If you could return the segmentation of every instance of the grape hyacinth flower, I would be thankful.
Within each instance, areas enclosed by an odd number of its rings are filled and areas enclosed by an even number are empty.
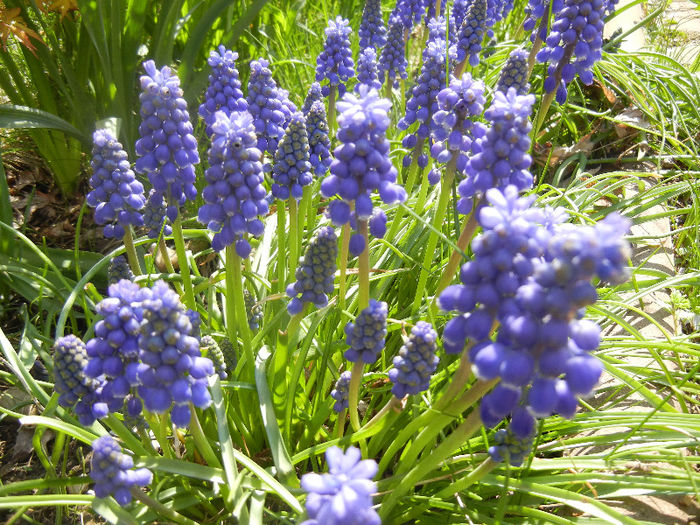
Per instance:
[[[225,336],[220,342],[219,346],[222,352],[226,366],[227,370],[232,373],[235,370],[237,362],[237,357],[233,345],[230,340]]]
[[[506,94],[509,88],[514,87],[518,95],[525,95],[529,92],[530,88],[528,81],[528,53],[522,49],[515,49],[510,54],[501,72],[496,88],[497,90]]]
[[[136,142],[135,149],[140,158],[135,163],[136,171],[147,175],[154,189],[166,199],[166,214],[169,220],[174,222],[178,214],[178,207],[183,205],[188,200],[194,200],[198,194],[194,184],[196,178],[194,165],[199,163],[197,144],[178,77],[166,65],[158,71],[153,60],[142,63],[146,74],[140,77],[141,93],[139,97],[141,121],[139,128],[140,137]]]
[[[326,113],[325,106],[321,101],[315,101],[306,114],[306,126],[310,151],[310,155],[309,159],[314,173],[318,176],[326,173],[332,162],[330,152],[331,144],[329,136],[329,130]]]
[[[331,397],[336,401],[333,406],[333,410],[338,414],[349,407],[349,389],[351,378],[351,371],[343,371],[340,375],[335,384],[334,388],[331,392]]]
[[[377,59],[376,50],[372,47],[368,47],[361,51],[358,58],[357,75],[358,82],[354,88],[355,92],[359,92],[359,87],[364,84],[371,88],[379,90],[382,84],[378,79],[376,58]]]
[[[399,18],[390,16],[388,29],[387,40],[385,44],[382,48],[378,60],[379,80],[384,84],[385,78],[389,86],[395,87],[399,87],[399,79],[407,79],[407,61],[405,55],[405,45],[403,33],[403,26]]]
[[[228,50],[221,44],[217,50],[211,51],[207,62],[212,71],[209,77],[209,84],[205,94],[204,102],[199,106],[199,114],[204,120],[206,124],[206,133],[209,138],[212,134],[211,127],[215,120],[215,112],[220,110],[229,115],[233,112],[240,112],[248,110],[248,104],[241,89],[241,84],[235,62],[238,58],[238,53]]]
[[[226,362],[222,351],[220,347],[213,337],[208,335],[201,338],[200,345],[201,352],[203,356],[211,360],[215,371],[221,380],[227,379],[228,375],[226,369]]]
[[[457,55],[456,60],[461,64],[468,58],[469,63],[473,68],[479,64],[479,53],[481,52],[483,39],[487,29],[487,16],[488,0],[473,0],[470,5],[458,30],[457,39]]]
[[[436,356],[437,344],[437,334],[430,324],[420,320],[412,330],[408,339],[401,348],[398,356],[394,357],[393,362],[394,367],[388,372],[389,378],[393,383],[392,392],[399,400],[408,394],[415,394],[428,389],[431,376],[437,367],[440,359]]]
[[[252,118],[248,112],[232,113],[230,117],[222,112],[217,112],[215,121],[212,127],[212,142],[208,153],[209,167],[205,172],[205,177],[208,183],[202,194],[205,204],[200,207],[198,217],[199,221],[215,233],[212,239],[212,249],[219,251],[235,243],[236,253],[243,258],[247,258],[252,250],[245,236],[249,234],[258,237],[263,234],[264,226],[258,217],[268,212],[261,161],[262,155],[256,146],[257,142]]]
[[[332,227],[321,227],[309,244],[304,255],[300,260],[295,274],[296,282],[288,286],[286,292],[288,296],[292,298],[287,308],[290,315],[299,314],[307,303],[313,303],[318,309],[328,304],[328,294],[332,294],[334,277],[336,269],[337,245],[337,237]]]
[[[380,518],[372,506],[372,495],[376,490],[376,483],[370,480],[376,475],[378,468],[376,462],[370,459],[362,460],[360,450],[351,446],[345,453],[338,447],[332,446],[326,452],[329,473],[322,474],[308,473],[303,475],[301,481],[302,489],[307,492],[306,509],[310,519],[304,521],[301,525],[380,525]]]
[[[346,359],[353,362],[361,361],[366,364],[373,363],[377,360],[383,348],[387,330],[387,323],[388,307],[387,303],[370,299],[368,307],[362,310],[353,323],[349,322],[345,325],[346,342],[350,347],[344,354]]]
[[[308,114],[311,108],[315,102],[322,101],[323,97],[320,83],[316,82],[313,82],[310,87],[305,98],[302,108],[302,112],[304,116],[308,118]]]
[[[147,468],[133,469],[133,459],[122,452],[121,448],[111,436],[105,435],[98,438],[92,442],[93,456],[92,455],[90,476],[94,482],[95,497],[104,498],[112,495],[120,506],[128,505],[132,500],[131,490],[135,487],[146,486],[151,483],[152,473]]]
[[[457,186],[460,197],[456,209],[463,214],[468,214],[471,210],[474,197],[483,193],[491,188],[503,189],[512,183],[520,192],[529,188],[533,185],[533,177],[529,170],[532,160],[529,154],[531,125],[529,118],[535,99],[534,95],[517,95],[515,88],[511,87],[506,94],[496,91],[490,107],[485,111],[484,118],[492,124],[482,137],[476,139],[472,147],[476,153],[470,158],[466,168],[466,178]]]
[[[124,238],[126,227],[143,225],[143,217],[141,211],[145,205],[144,189],[142,184],[136,179],[129,162],[128,157],[122,146],[108,130],[99,129],[94,132],[91,165],[93,172],[89,182],[92,189],[88,194],[86,198],[88,205],[95,208],[95,222],[100,225],[105,225],[103,230],[105,238]]]
[[[276,151],[272,174],[273,181],[272,188],[272,194],[276,199],[285,200],[289,198],[300,199],[303,194],[303,187],[309,185],[313,180],[309,158],[309,144],[305,119],[301,112],[297,112],[292,116]]]
[[[460,173],[465,171],[474,138],[482,137],[485,131],[483,125],[476,123],[471,119],[479,116],[483,111],[485,100],[484,93],[485,87],[482,81],[475,81],[468,72],[460,79],[453,77],[448,87],[440,91],[437,97],[437,101],[439,109],[433,116],[431,131],[434,142],[431,148],[431,154],[438,162],[443,163],[454,161],[455,169]],[[441,173],[434,168],[429,174],[428,179],[431,184],[437,183]]]
[[[122,280],[108,287],[108,297],[97,303],[96,312],[103,318],[94,325],[95,337],[88,341],[86,348],[89,361],[85,369],[86,375],[92,378],[104,380],[98,403],[93,406],[93,412],[101,418],[109,412],[116,412],[123,408],[125,401],[129,415],[136,416],[141,413],[141,402],[133,396],[134,388],[141,383],[138,376],[139,358],[139,348],[138,341],[143,318],[141,303],[150,294],[150,290],[143,288],[128,280]]]
[[[384,23],[381,11],[381,4],[380,0],[366,0],[363,10],[361,23],[358,31],[360,54],[368,47],[381,48],[385,45],[386,39],[386,27]]]
[[[248,83],[248,110],[252,116],[255,132],[258,138],[257,147],[262,153],[267,152],[274,156],[279,141],[284,134],[285,112],[278,88],[268,67],[269,63],[266,59],[261,58],[250,63],[250,75]]]
[[[162,194],[151,188],[149,193],[143,213],[144,225],[148,228],[147,237],[154,239],[159,237],[162,231],[164,236],[172,235],[172,227],[166,223],[166,208]]]
[[[472,3],[472,0],[456,0],[453,2],[452,9],[450,15],[452,19],[451,27],[460,28],[462,24],[468,10]]]
[[[111,259],[108,268],[108,285],[116,284],[116,283],[123,279],[133,281],[135,277],[126,259],[122,256],[116,256]]]
[[[257,304],[254,295],[247,290],[244,290],[244,302],[248,324],[251,331],[257,331],[263,318],[263,314],[261,306]]]
[[[335,20],[329,20],[325,33],[326,38],[323,51],[317,58],[316,81],[321,82],[328,79],[328,84],[322,87],[323,95],[328,96],[332,88],[337,88],[337,93],[340,98],[347,91],[344,83],[355,75],[349,36],[352,30],[347,19],[337,16]]]
[[[531,37],[531,41],[534,42],[538,39],[543,42],[547,37],[547,33],[549,17],[550,12],[555,14],[560,12],[563,6],[563,0],[529,0],[526,9],[526,18],[523,24],[524,31],[532,31]]]
[[[423,55],[423,63],[420,75],[415,86],[411,89],[411,95],[406,104],[406,115],[398,122],[397,127],[402,130],[406,130],[417,122],[418,126],[416,131],[405,136],[402,143],[405,148],[412,149],[428,138],[432,121],[432,116],[438,111],[437,94],[446,87],[446,59],[452,61],[455,57],[455,46],[447,46],[447,58],[445,53],[446,43],[443,39],[439,38],[433,41],[429,41]],[[408,167],[413,161],[421,168],[427,167],[428,159],[420,147],[411,154],[405,156],[403,160],[404,167]]]
[[[166,413],[169,409],[172,423],[179,427],[188,427],[191,418],[190,403],[199,408],[205,408],[211,404],[211,397],[208,390],[208,377],[215,372],[211,360],[201,356],[199,340],[191,335],[192,326],[184,306],[180,301],[179,296],[163,281],[157,281],[153,286],[149,295],[141,304],[143,319],[138,342],[140,350],[139,381],[138,392],[147,410],[157,413]]]
[[[396,183],[397,173],[388,156],[390,144],[385,134],[391,122],[387,114],[391,102],[378,96],[378,91],[361,87],[357,96],[347,93],[338,103],[339,116],[338,145],[334,151],[335,159],[330,167],[330,173],[321,183],[321,194],[327,198],[337,195],[342,199],[332,201],[328,208],[331,221],[337,225],[369,220],[369,228],[374,232],[382,232],[386,222],[386,216],[382,210],[375,214],[370,194],[377,190],[383,202],[389,204],[406,201],[406,191]],[[350,252],[358,256],[365,248],[365,239],[358,232],[350,240]],[[349,205],[354,200],[354,211]]]
[[[604,16],[607,5],[604,0],[595,0],[583,2],[582,0],[564,0],[562,9],[556,13],[550,32],[545,41],[546,45],[538,52],[536,57],[539,62],[548,62],[547,78],[544,83],[544,89],[549,93],[556,91],[556,101],[562,105],[567,99],[567,86],[577,75],[585,85],[590,85],[593,81],[592,67],[602,56]]]
[[[499,462],[506,460],[513,466],[521,466],[524,460],[531,452],[535,435],[535,425],[536,421],[526,408],[520,407],[514,413],[507,427],[499,430],[495,433],[494,438],[495,445],[489,447],[488,451],[492,461]]]
[[[92,424],[96,418],[91,408],[97,400],[97,392],[101,386],[100,382],[87,376],[84,371],[88,361],[86,346],[81,339],[73,335],[68,335],[58,338],[55,343],[53,355],[55,382],[55,390],[59,395],[58,404],[66,408],[73,408],[81,424],[88,426]]]
[[[425,13],[426,7],[425,0],[397,0],[396,5],[391,14],[399,19],[402,25],[402,29],[409,31],[413,28],[413,26],[419,23]]]
[[[450,42],[448,43],[453,44],[454,34],[454,27],[451,25],[448,33],[447,24],[447,20],[443,15],[436,18],[430,18],[427,24],[428,30],[428,41],[434,41],[438,39]],[[427,48],[423,50],[424,57]]]

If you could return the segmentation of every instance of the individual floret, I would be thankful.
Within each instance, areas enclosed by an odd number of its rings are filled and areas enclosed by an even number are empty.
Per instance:
[[[292,198],[299,200],[303,194],[303,188],[313,182],[309,151],[309,143],[305,119],[301,112],[297,112],[291,118],[287,126],[285,133],[276,150],[272,174],[273,182],[271,190],[274,197],[281,200]]]
[[[234,243],[237,254],[243,258],[250,256],[251,246],[246,238],[248,234],[258,237],[264,232],[264,226],[258,216],[266,214],[268,210],[261,160],[262,154],[256,146],[256,137],[252,119],[249,113],[232,113],[230,117],[222,112],[216,112],[216,120],[212,126],[212,142],[208,154],[210,167],[204,172],[208,185],[202,193],[205,204],[199,208],[198,220],[215,233],[212,239],[212,248],[218,251]]]
[[[302,490],[307,491],[306,508],[309,519],[300,525],[380,525],[380,518],[372,506],[372,494],[376,492],[376,483],[370,480],[376,475],[378,468],[376,462],[370,459],[362,460],[359,449],[351,447],[344,453],[340,448],[333,446],[326,451],[326,457],[329,473],[324,474],[308,473],[303,475],[301,481]]]
[[[382,48],[386,41],[386,28],[381,11],[381,4],[380,0],[366,0],[362,15],[362,20],[358,31],[360,52],[369,47],[378,48]]]
[[[497,90],[506,94],[509,88],[513,87],[518,95],[525,95],[529,92],[530,86],[528,82],[528,55],[526,51],[522,49],[514,49],[510,54],[501,72],[496,88]]]
[[[142,63],[146,74],[140,77],[141,93],[139,97],[141,121],[139,132],[140,137],[136,142],[135,149],[140,158],[135,162],[135,170],[139,173],[147,174],[153,188],[165,198],[167,207],[166,214],[170,221],[175,221],[178,214],[178,208],[188,200],[194,200],[197,196],[197,190],[194,184],[196,177],[194,165],[199,163],[199,156],[196,142],[179,79],[169,67],[165,66],[160,70],[156,69],[155,63],[150,60]]]
[[[325,33],[325,42],[323,50],[317,59],[316,76],[316,81],[321,82],[327,80],[329,84],[322,86],[323,96],[328,96],[332,88],[337,88],[337,96],[342,97],[346,90],[345,83],[355,75],[349,36],[352,30],[347,19],[337,16],[335,20],[329,20]]]
[[[123,279],[133,281],[135,277],[125,257],[121,256],[116,256],[111,259],[108,268],[108,285],[116,284],[116,283]]]
[[[276,84],[268,67],[269,63],[266,59],[261,58],[250,63],[250,75],[248,83],[248,110],[253,118],[254,129],[258,138],[257,147],[262,153],[268,152],[271,156],[275,154],[279,140],[283,137],[287,110],[283,106],[283,102],[280,97],[279,89]]]
[[[292,298],[287,308],[290,315],[295,315],[302,311],[306,304],[311,303],[320,308],[328,304],[328,294],[332,294],[334,277],[336,269],[337,245],[337,238],[332,227],[322,227],[310,242],[304,255],[300,260],[295,273],[296,282],[288,286],[286,292],[288,296]]]
[[[393,362],[394,367],[388,372],[389,378],[393,382],[392,392],[399,400],[408,394],[416,394],[429,388],[430,379],[440,360],[436,355],[437,345],[437,334],[428,322],[419,321],[412,330],[408,339],[401,348],[398,356],[394,357]]]
[[[85,344],[77,337],[73,335],[68,335],[57,339],[54,345],[53,363],[54,361],[55,390],[59,395],[58,403],[65,408],[73,408],[81,424],[88,426],[95,422],[96,416],[91,409],[97,401],[97,391],[102,387],[100,382],[87,376],[84,371],[88,361],[88,357]]]
[[[199,107],[199,114],[204,120],[206,124],[206,135],[211,138],[211,126],[214,122],[216,111],[224,111],[228,116],[233,112],[247,111],[248,104],[243,94],[236,64],[238,53],[228,50],[221,44],[217,50],[211,51],[207,62],[212,71],[209,77],[209,83],[203,103]]]
[[[98,128],[93,135],[93,144],[91,166],[93,173],[90,179],[90,185],[91,189],[86,198],[88,205],[95,208],[95,223],[105,225],[103,230],[105,237],[120,239],[124,237],[126,227],[143,225],[143,217],[141,211],[145,205],[144,189],[142,184],[136,179],[129,162],[128,157],[122,146],[108,130]]]
[[[368,47],[361,51],[358,58],[357,77],[358,82],[355,87],[355,92],[358,92],[360,86],[364,84],[370,88],[380,89],[382,84],[378,79],[376,58],[377,60],[376,50],[372,47]]]
[[[94,489],[96,498],[104,498],[112,495],[119,505],[128,505],[132,500],[131,490],[136,487],[147,486],[152,481],[152,474],[147,468],[133,469],[133,459],[122,452],[121,448],[111,436],[105,435],[94,440],[92,444],[93,453],[91,464],[90,476],[94,482]]]
[[[334,388],[331,392],[331,397],[336,401],[333,406],[333,410],[338,414],[349,407],[349,388],[351,377],[351,371],[343,371],[340,375],[335,384]]]
[[[350,347],[344,354],[346,359],[354,362],[361,361],[366,364],[374,363],[378,358],[383,348],[387,330],[387,320],[388,308],[387,303],[370,299],[369,306],[362,310],[353,323],[349,323],[345,326],[346,342]]]

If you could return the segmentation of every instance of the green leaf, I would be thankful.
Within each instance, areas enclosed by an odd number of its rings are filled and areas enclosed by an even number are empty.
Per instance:
[[[204,480],[212,483],[221,484],[225,483],[224,472],[222,469],[197,464],[182,460],[150,456],[135,459],[135,465],[139,467],[145,467],[150,469],[189,477],[190,478]]]
[[[93,510],[105,519],[105,520],[113,525],[138,525],[138,522],[125,510],[121,507],[111,498],[93,498],[92,505]]]
[[[24,106],[2,104],[0,107],[0,128],[18,129],[22,128],[38,129],[53,129],[61,131],[79,140],[88,146],[91,142],[90,137],[86,135],[65,120],[53,114],[37,109]]]
[[[57,419],[41,416],[24,416],[19,419],[20,424],[27,426],[35,425],[49,428],[53,430],[67,434],[87,444],[90,444],[99,436],[84,429]]]

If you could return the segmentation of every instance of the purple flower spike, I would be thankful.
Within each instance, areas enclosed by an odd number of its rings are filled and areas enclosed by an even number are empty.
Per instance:
[[[431,376],[437,367],[440,359],[435,355],[437,348],[437,334],[428,322],[419,321],[412,330],[408,340],[401,348],[398,356],[394,357],[393,362],[394,367],[388,372],[389,378],[393,382],[392,392],[399,400],[408,394],[416,394],[428,389]]]
[[[73,408],[81,424],[88,426],[94,422],[96,417],[92,410],[92,406],[97,402],[97,392],[102,386],[100,382],[87,376],[84,371],[88,361],[85,343],[73,334],[57,339],[54,346],[54,362],[55,390],[59,395],[59,405],[68,408]]]
[[[143,217],[141,211],[145,205],[144,189],[142,184],[136,180],[130,165],[127,154],[122,146],[110,132],[104,129],[98,129],[93,135],[93,146],[91,164],[93,174],[90,179],[90,185],[92,189],[87,196],[88,205],[95,208],[95,223],[105,225],[103,230],[105,237],[121,239],[130,225],[137,226],[143,225]]]
[[[197,196],[194,165],[199,163],[197,144],[178,77],[167,65],[158,71],[153,60],[142,63],[146,74],[140,77],[141,93],[139,97],[141,121],[139,128],[140,138],[136,141],[135,150],[140,157],[135,164],[135,170],[139,173],[147,174],[154,189],[166,199],[167,210],[166,215],[172,222],[177,218],[178,208],[188,200],[194,200]]]
[[[212,248],[218,251],[234,243],[239,256],[247,258],[250,252],[250,245],[245,237],[249,234],[255,237],[262,235],[264,227],[258,216],[267,213],[268,207],[264,186],[260,150],[256,147],[257,141],[252,119],[249,113],[232,113],[230,117],[222,112],[217,112],[215,121],[212,127],[212,143],[208,153],[209,167],[205,172],[205,177],[208,183],[202,194],[205,204],[199,208],[198,220],[215,233],[212,242]]]
[[[220,110],[229,115],[233,112],[247,111],[248,105],[241,89],[241,84],[235,62],[238,58],[238,54],[225,48],[222,44],[217,51],[211,51],[207,61],[212,71],[209,77],[209,85],[206,92],[204,101],[199,108],[199,114],[204,120],[206,124],[206,133],[209,138],[212,133],[211,126],[215,120],[215,113]]]
[[[328,96],[332,87],[337,87],[339,97],[344,95],[346,88],[344,83],[355,75],[349,36],[352,31],[347,20],[338,15],[335,20],[329,20],[325,33],[325,39],[324,49],[317,59],[316,79],[319,83],[327,79],[329,84],[322,87],[324,96]]]
[[[331,145],[329,137],[329,130],[326,113],[325,106],[321,101],[315,101],[311,106],[306,116],[306,128],[308,137],[310,152],[309,160],[313,169],[315,174],[318,176],[326,173],[332,162],[330,151]]]
[[[346,342],[350,347],[345,353],[345,358],[353,362],[360,361],[367,363],[374,363],[378,358],[380,353],[383,348],[387,330],[386,322],[388,311],[387,303],[371,299],[368,307],[361,311],[354,323],[349,323],[345,326]]]
[[[307,94],[302,107],[302,111],[304,116],[308,117],[308,114],[315,102],[322,102],[323,97],[321,85],[317,82],[313,82],[310,87]]]
[[[359,37],[359,47],[361,52],[368,47],[381,48],[385,45],[386,39],[386,27],[384,23],[381,11],[381,4],[380,0],[366,0],[362,15],[362,20],[358,31]]]
[[[148,469],[144,468],[134,470],[132,457],[124,454],[115,440],[107,434],[93,441],[92,445],[93,453],[90,476],[94,482],[95,497],[104,498],[112,495],[120,506],[128,505],[132,500],[131,488],[135,487],[146,486],[152,481],[152,474]]]
[[[518,95],[526,95],[529,91],[530,87],[528,81],[528,53],[522,49],[516,49],[510,53],[509,57],[502,70],[496,88],[500,92],[507,93],[509,88],[514,87]]]
[[[426,10],[426,0],[397,0],[396,5],[390,16],[396,16],[401,21],[402,29],[408,30],[410,31],[414,26],[420,22]]]
[[[362,50],[358,58],[357,76],[358,84],[357,83],[354,89],[357,93],[360,86],[364,84],[371,88],[379,90],[382,84],[378,79],[377,69],[377,65],[376,61],[377,57],[375,49],[371,47],[368,47]]]
[[[376,475],[378,468],[376,462],[370,459],[362,460],[359,449],[351,447],[344,453],[340,448],[332,446],[326,452],[329,473],[325,474],[307,473],[302,476],[301,485],[303,490],[307,492],[306,509],[310,519],[302,522],[302,525],[375,525],[381,524],[379,516],[372,507],[372,495],[376,490],[376,483],[370,480]]]
[[[305,119],[301,112],[297,112],[291,118],[284,135],[278,146],[272,172],[273,176],[272,194],[276,199],[285,200],[291,197],[298,200],[303,196],[303,187],[309,185],[313,180],[309,158],[309,144]]]
[[[334,403],[333,410],[338,414],[349,407],[349,386],[351,378],[351,371],[346,371],[341,373],[335,384],[334,388],[331,392],[331,396],[336,402]]]
[[[453,4],[450,16],[452,20],[451,27],[460,28],[466,15],[468,9],[472,2],[472,0],[455,0]]]
[[[488,0],[473,0],[466,12],[466,14],[458,30],[457,41],[457,61],[461,64],[467,57],[472,68],[479,64],[479,54],[481,51],[484,36],[487,31],[487,12]]]
[[[257,147],[260,151],[274,155],[279,141],[284,133],[284,127],[288,111],[283,103],[283,99],[280,95],[280,91],[272,77],[268,61],[263,58],[250,62],[250,75],[248,85],[248,110],[252,116],[255,132],[258,138]]]
[[[108,283],[111,285],[116,283],[123,279],[133,281],[135,277],[125,257],[121,256],[117,256],[112,258],[109,264],[108,271]]]
[[[535,434],[535,419],[526,409],[521,407],[515,411],[507,428],[498,430],[494,436],[494,445],[490,447],[488,451],[493,461],[498,462],[505,460],[514,466],[520,466],[526,457],[531,453]]]
[[[224,380],[228,378],[226,363],[224,355],[218,343],[214,339],[213,337],[207,335],[201,338],[200,345],[201,351],[203,355],[211,360],[215,370],[221,380]]]
[[[288,306],[288,312],[292,315],[299,313],[306,303],[311,303],[320,308],[328,304],[328,295],[333,292],[334,275],[336,270],[337,244],[337,238],[334,231],[331,227],[324,227],[319,230],[310,243],[296,270],[296,282],[287,288],[287,295],[292,298]]]
[[[158,238],[162,231],[163,235],[167,236],[172,234],[172,227],[166,223],[166,208],[162,194],[151,188],[143,213],[145,227],[148,227],[148,236],[153,239]]]
[[[382,83],[386,80],[393,87],[399,87],[399,79],[407,79],[407,61],[405,57],[405,45],[403,33],[404,28],[399,18],[390,16],[387,40],[380,53],[378,61],[379,79]]]

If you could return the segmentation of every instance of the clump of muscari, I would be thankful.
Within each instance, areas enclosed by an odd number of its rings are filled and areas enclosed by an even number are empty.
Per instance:
[[[328,207],[330,218],[334,224],[341,225],[368,220],[370,230],[379,234],[384,230],[386,223],[386,214],[380,209],[375,214],[371,196],[371,192],[378,191],[383,202],[387,204],[406,201],[406,191],[396,183],[397,173],[388,156],[390,145],[385,133],[390,124],[388,113],[390,101],[380,98],[377,91],[362,86],[357,95],[348,93],[338,102],[339,126],[337,137],[339,144],[334,151],[335,158],[330,167],[330,173],[321,183],[321,192],[324,197],[340,196],[340,200],[331,201]],[[365,248],[364,237],[357,232],[350,238],[350,252],[358,256]],[[354,210],[350,205],[354,200]]]
[[[377,360],[383,348],[387,330],[387,323],[388,307],[387,303],[370,299],[368,306],[359,313],[354,323],[350,322],[345,325],[346,342],[350,347],[344,354],[346,359],[353,362],[361,361],[366,364],[373,363]]]
[[[386,41],[386,34],[387,30],[382,17],[380,0],[366,0],[363,10],[361,23],[358,31],[360,52],[369,47],[380,48],[384,46]]]
[[[334,446],[325,451],[329,472],[324,474],[308,473],[303,475],[301,481],[302,489],[307,492],[306,509],[309,518],[300,525],[353,525],[357,524],[370,525],[380,525],[380,518],[372,506],[372,494],[376,492],[376,483],[370,480],[376,475],[378,468],[376,462],[370,459],[362,460],[360,450],[351,446],[345,453],[338,447]]]
[[[291,118],[275,153],[274,163],[272,171],[273,184],[271,190],[274,197],[281,200],[285,200],[289,198],[300,199],[303,194],[303,187],[308,185],[314,180],[310,171],[312,167],[310,162],[309,145],[305,119],[301,112],[297,112]]]
[[[194,165],[199,163],[197,144],[179,79],[166,65],[160,71],[150,59],[142,64],[146,73],[140,77],[141,93],[139,97],[141,122],[139,129],[140,138],[136,141],[135,149],[140,158],[135,163],[136,172],[147,174],[151,185],[166,201],[166,215],[170,221],[175,221],[178,214],[178,208],[188,200],[194,200],[197,196],[197,190],[194,184],[196,177]]]
[[[335,412],[339,413],[348,408],[349,406],[349,387],[351,379],[351,371],[343,371],[340,375],[335,384],[334,388],[331,392],[331,396],[335,401],[333,408]]]
[[[329,20],[325,33],[326,38],[323,51],[317,58],[316,81],[321,82],[327,79],[328,83],[322,87],[323,96],[328,96],[332,88],[337,88],[337,95],[342,96],[346,90],[345,83],[355,75],[349,37],[352,30],[347,19],[337,16],[335,20]]]
[[[457,54],[456,61],[461,63],[468,58],[470,66],[474,67],[479,64],[479,53],[481,52],[482,44],[487,28],[487,0],[473,0],[468,9],[460,27],[457,31]]]
[[[116,283],[123,279],[133,281],[135,277],[125,257],[121,256],[115,256],[110,261],[108,268],[108,285],[116,284]]]
[[[166,236],[172,234],[172,227],[166,223],[166,208],[163,195],[154,189],[151,189],[148,196],[145,207],[143,211],[144,224],[148,229],[147,234],[149,238],[158,238],[162,232]]]
[[[392,359],[394,367],[388,372],[389,378],[393,383],[392,392],[399,400],[408,394],[415,394],[428,389],[431,376],[437,367],[440,359],[436,356],[437,344],[437,334],[430,324],[420,320],[412,330],[408,339],[401,348],[398,355]]]
[[[399,87],[399,79],[407,79],[407,61],[405,55],[405,45],[403,33],[403,26],[399,18],[390,16],[388,28],[387,40],[380,52],[378,63],[379,79],[382,83],[387,82],[394,87]]]
[[[54,362],[55,390],[59,395],[58,403],[65,408],[73,408],[81,424],[90,426],[97,418],[91,409],[97,400],[97,392],[101,387],[101,383],[85,374],[85,368],[88,362],[86,347],[82,340],[72,334],[57,339],[54,345],[53,362]]]
[[[336,270],[337,244],[337,238],[332,227],[321,227],[309,244],[296,270],[295,276],[296,282],[288,286],[286,292],[288,296],[292,298],[287,307],[290,316],[300,313],[306,304],[311,303],[320,308],[328,304],[328,296],[333,290],[334,275]]]
[[[106,238],[123,238],[125,234],[125,229],[132,225],[140,227],[143,223],[143,217],[141,211],[145,205],[144,189],[142,184],[136,179],[129,162],[128,157],[121,144],[107,129],[97,129],[93,135],[93,144],[91,166],[93,173],[89,182],[92,189],[87,195],[86,200],[88,205],[95,208],[95,222],[100,225],[104,225],[103,231]]]
[[[380,89],[382,84],[378,79],[376,59],[377,60],[376,50],[372,47],[367,47],[361,51],[358,58],[357,75],[358,82],[354,88],[355,92],[359,92],[359,87],[364,84],[370,88]]]
[[[248,83],[248,110],[252,116],[255,132],[258,138],[257,147],[260,151],[274,155],[279,141],[283,135],[287,109],[283,107],[283,102],[276,84],[268,67],[269,63],[266,59],[261,58],[250,63],[250,75]]]
[[[439,109],[433,116],[431,131],[434,142],[431,148],[431,154],[438,162],[443,163],[453,161],[457,172],[461,173],[465,170],[474,139],[483,136],[485,129],[480,123],[475,123],[472,119],[482,114],[485,101],[484,93],[485,87],[482,81],[473,80],[469,73],[465,73],[460,80],[453,77],[448,87],[440,91],[437,96],[437,101]],[[434,168],[429,174],[428,179],[431,184],[438,183],[440,176],[440,171]]]
[[[215,122],[215,111],[224,111],[228,116],[233,112],[247,111],[248,104],[243,94],[236,64],[238,53],[228,50],[221,44],[217,50],[212,50],[207,62],[212,71],[209,77],[209,83],[203,102],[199,107],[199,114],[204,120],[206,124],[206,133],[209,138],[212,134],[211,125]]]
[[[309,160],[316,176],[326,173],[332,162],[330,152],[331,144],[329,136],[329,130],[326,113],[325,106],[321,101],[315,101],[311,106],[306,114],[306,127],[310,151]]]
[[[164,413],[170,410],[171,421],[178,427],[188,427],[191,418],[190,403],[199,408],[206,408],[212,402],[208,389],[208,377],[214,373],[212,361],[201,356],[199,340],[191,335],[192,325],[178,296],[164,281],[158,281],[153,286],[150,293],[141,303],[143,319],[140,329],[138,344],[140,349],[138,375],[139,380],[138,393],[148,410],[157,413]]]
[[[518,95],[526,95],[529,91],[530,87],[528,81],[528,53],[522,49],[515,49],[510,54],[502,70],[495,89],[506,94],[509,88],[513,87]]]
[[[90,476],[94,482],[95,497],[104,498],[112,495],[119,505],[128,505],[132,500],[132,489],[150,484],[153,475],[147,468],[133,469],[133,459],[122,452],[121,448],[115,440],[110,435],[103,435],[92,442],[93,456],[92,455]]]
[[[256,146],[256,137],[252,119],[249,113],[232,113],[230,117],[222,112],[217,112],[215,121],[212,127],[212,141],[208,156],[210,167],[204,172],[208,185],[201,193],[205,203],[199,208],[198,220],[215,233],[212,239],[212,248],[218,251],[234,243],[236,252],[241,258],[247,258],[251,250],[250,244],[246,238],[248,234],[257,237],[263,233],[264,227],[258,216],[267,213],[268,209],[265,190],[262,184],[263,178],[260,150]]]
[[[214,338],[208,335],[201,338],[200,343],[201,355],[211,360],[215,371],[221,380],[224,380],[228,378],[226,362],[222,350]]]
[[[491,125],[482,137],[476,139],[472,147],[475,152],[470,158],[466,167],[466,178],[457,186],[460,198],[457,204],[457,210],[465,215],[471,211],[474,197],[482,194],[490,188],[503,189],[512,183],[520,192],[532,187],[533,177],[529,170],[532,160],[529,152],[531,141],[529,135],[532,127],[529,119],[535,99],[534,95],[519,95],[513,87],[506,93],[496,91],[490,107],[485,111],[484,116]]]

